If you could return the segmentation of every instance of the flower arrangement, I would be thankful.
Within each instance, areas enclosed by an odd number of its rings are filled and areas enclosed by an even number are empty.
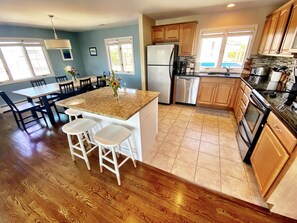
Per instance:
[[[67,66],[65,66],[64,69],[65,73],[71,75],[73,80],[76,81],[77,80],[76,76],[77,72],[77,69],[69,65]]]
[[[114,97],[118,97],[118,89],[121,88],[120,83],[121,79],[120,77],[116,78],[114,71],[112,70],[110,77],[107,80],[107,85],[112,88],[114,95]]]

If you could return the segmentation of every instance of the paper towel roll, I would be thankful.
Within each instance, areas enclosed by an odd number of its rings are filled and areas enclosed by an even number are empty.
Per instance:
[[[282,72],[278,72],[272,71],[271,80],[272,81],[276,81],[277,83],[280,79],[282,74]]]

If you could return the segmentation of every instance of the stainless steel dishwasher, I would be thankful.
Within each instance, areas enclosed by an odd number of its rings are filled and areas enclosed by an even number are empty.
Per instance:
[[[199,84],[199,77],[189,76],[177,76],[176,85],[177,83],[176,90],[176,98],[175,102],[183,103],[188,104],[196,105],[196,102]]]

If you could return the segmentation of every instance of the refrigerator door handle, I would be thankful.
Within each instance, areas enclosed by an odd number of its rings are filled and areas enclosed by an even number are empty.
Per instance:
[[[174,48],[173,47],[171,54],[170,53],[169,64],[169,76],[172,81],[172,69],[173,65],[171,65],[171,64],[173,57],[174,52]]]

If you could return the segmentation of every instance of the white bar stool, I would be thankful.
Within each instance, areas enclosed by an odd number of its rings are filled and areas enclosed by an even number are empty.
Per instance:
[[[100,170],[101,174],[103,171],[103,167],[104,167],[112,172],[116,174],[118,183],[120,186],[121,184],[119,169],[129,158],[131,158],[133,162],[134,167],[136,167],[136,163],[133,154],[129,138],[131,135],[131,131],[128,129],[122,126],[114,125],[108,125],[95,134],[94,139],[97,144],[98,142],[99,148],[99,158]],[[128,156],[122,152],[120,147],[121,143],[125,141],[126,139],[128,142],[128,147],[130,155],[128,155]],[[123,155],[127,156],[120,164],[118,164],[117,157],[119,153]],[[104,163],[103,164],[103,160],[105,160],[113,164],[114,164],[114,169],[113,169]],[[111,152],[112,154],[112,159],[111,159],[107,157]],[[110,150],[106,153],[104,149]],[[103,156],[102,151],[104,151],[104,155]]]
[[[91,141],[93,141],[93,132],[92,128],[96,126],[97,122],[90,119],[80,118],[72,121],[66,124],[62,127],[62,131],[67,134],[68,141],[71,155],[72,156],[72,160],[75,161],[75,156],[85,160],[88,170],[90,170],[90,166],[89,162],[88,157],[87,155],[97,147],[97,145]],[[72,137],[70,136],[77,136],[78,142],[75,144],[73,144]],[[84,144],[86,141],[89,148],[86,148],[85,144]],[[81,154],[77,153],[76,149],[77,150],[81,152]]]
[[[74,118],[73,120],[78,119],[78,116],[82,115],[82,112],[74,109],[70,109],[72,108],[66,110],[63,112],[69,116],[69,122],[73,121],[72,120],[72,117],[74,117]]]

